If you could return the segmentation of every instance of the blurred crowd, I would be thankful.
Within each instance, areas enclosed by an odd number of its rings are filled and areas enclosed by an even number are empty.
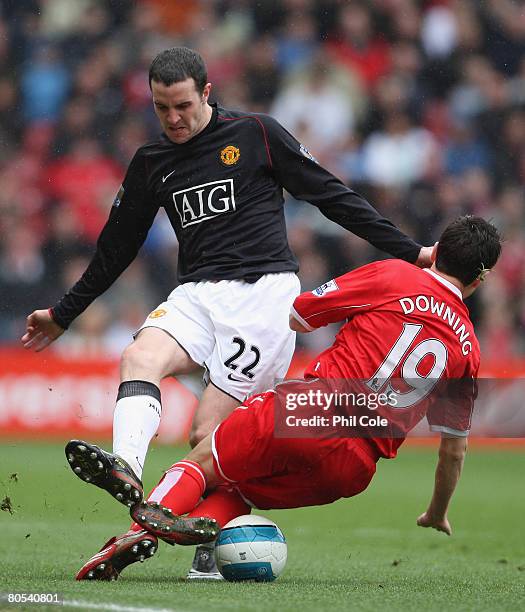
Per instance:
[[[321,162],[421,244],[432,245],[450,219],[469,212],[493,220],[505,238],[503,255],[485,288],[468,301],[485,357],[505,359],[525,355],[525,2],[513,0],[203,0],[1,0],[0,13],[0,344],[15,343],[22,333],[26,317],[32,310],[53,304],[80,275],[88,261],[134,150],[160,133],[152,108],[147,76],[150,60],[162,49],[181,44],[197,49],[207,62],[214,100],[225,106],[271,113]],[[71,355],[118,354],[130,340],[132,332],[176,284],[177,243],[164,215],[159,214],[140,256],[109,291],[92,305],[55,346]],[[287,196],[286,212],[291,246],[300,262],[302,287],[308,290],[349,269],[385,255],[322,217],[314,207]],[[326,344],[333,329],[301,339],[301,345],[316,350]]]

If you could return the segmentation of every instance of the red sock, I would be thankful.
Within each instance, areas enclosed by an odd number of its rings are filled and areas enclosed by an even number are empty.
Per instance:
[[[159,483],[150,493],[147,498],[147,501],[153,501],[157,502],[163,506],[170,508],[175,515],[182,515],[187,513],[194,508],[199,501],[206,487],[206,482],[204,474],[198,464],[187,460],[183,460],[176,463],[164,474]],[[132,522],[131,530],[138,531],[144,528]]]
[[[193,517],[199,516],[213,518],[218,522],[221,527],[234,518],[251,512],[251,507],[242,499],[237,491],[232,487],[228,485],[220,485],[204,499],[190,512],[188,516]]]

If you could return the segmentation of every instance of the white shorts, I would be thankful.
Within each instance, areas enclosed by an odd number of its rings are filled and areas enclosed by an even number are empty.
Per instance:
[[[207,369],[211,383],[237,400],[242,401],[251,394],[264,391],[272,387],[277,379],[281,379],[285,376],[293,354],[296,334],[289,328],[290,307],[300,291],[300,281],[293,272],[266,274],[255,283],[236,280],[190,282],[179,286],[150,314],[141,328],[152,327],[163,329],[174,338],[194,361]]]

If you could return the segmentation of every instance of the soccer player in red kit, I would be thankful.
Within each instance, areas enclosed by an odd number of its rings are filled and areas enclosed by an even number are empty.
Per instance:
[[[292,308],[289,325],[298,332],[308,332],[330,323],[346,320],[332,346],[319,355],[307,369],[303,381],[286,381],[267,392],[250,397],[190,452],[187,458],[172,465],[145,501],[130,509],[134,524],[129,532],[110,541],[77,575],[77,579],[114,579],[125,566],[144,557],[142,546],[155,550],[158,537],[169,543],[189,544],[214,539],[221,525],[255,507],[262,509],[299,507],[324,504],[362,492],[370,484],[379,458],[394,458],[407,433],[426,415],[431,429],[442,434],[433,495],[427,510],[417,520],[418,525],[452,533],[446,511],[459,478],[466,450],[480,357],[479,347],[464,299],[473,293],[500,256],[501,242],[496,228],[482,219],[468,216],[459,218],[446,228],[434,250],[432,269],[424,270],[398,259],[371,263],[297,297]],[[311,411],[314,394],[336,389],[336,381],[357,381],[353,388],[367,392],[371,398],[385,397],[385,404],[377,410],[377,421],[386,414],[385,427],[368,427],[369,419],[353,422],[352,436],[332,427],[323,435],[321,421],[305,421],[314,427],[300,429],[304,409]],[[298,401],[298,395],[313,392],[307,405]],[[443,381],[447,397],[434,393]],[[325,405],[323,418],[329,420]]]

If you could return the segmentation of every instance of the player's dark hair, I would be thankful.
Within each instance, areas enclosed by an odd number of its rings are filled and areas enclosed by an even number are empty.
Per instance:
[[[204,62],[201,56],[195,51],[186,47],[174,47],[163,51],[156,56],[151,64],[149,72],[149,81],[150,89],[152,81],[160,82],[167,86],[184,81],[189,78],[193,78],[198,92],[202,93],[207,82],[207,70]]]
[[[435,265],[437,269],[445,274],[457,278],[466,286],[470,284],[477,278],[483,279],[483,275],[495,265],[501,253],[501,238],[495,226],[481,218],[468,215],[460,217],[448,225],[442,234],[439,240]]]

